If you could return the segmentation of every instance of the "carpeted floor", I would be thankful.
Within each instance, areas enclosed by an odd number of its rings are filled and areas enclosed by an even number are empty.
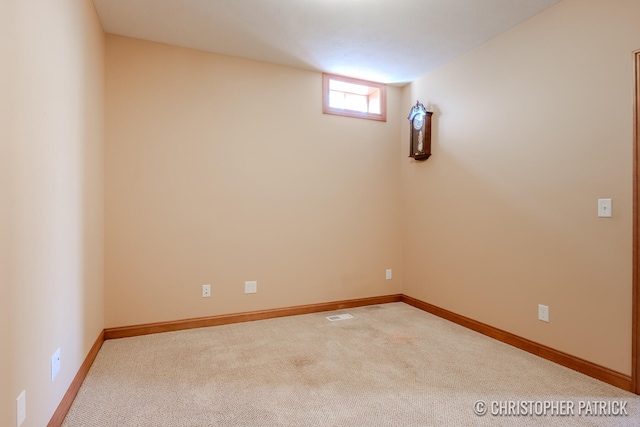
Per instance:
[[[228,426],[364,426],[640,426],[640,398],[634,395],[476,333],[402,303],[391,303],[336,312],[314,314],[106,341],[95,361],[64,423],[63,427]],[[508,407],[508,401],[517,401],[518,407],[542,414],[529,416],[504,416],[491,413]],[[603,410],[592,401],[605,401],[610,411],[621,412],[623,407],[628,415],[618,416],[585,415],[589,409]],[[489,413],[480,417],[474,413],[475,401],[485,401]],[[331,322],[325,316],[349,312],[354,319]],[[543,401],[555,402],[555,411],[548,402],[545,416]]]

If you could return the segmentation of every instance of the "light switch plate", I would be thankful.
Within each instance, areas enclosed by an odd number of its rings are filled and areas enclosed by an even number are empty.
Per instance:
[[[605,218],[613,217],[612,216],[612,199],[598,199],[598,217]]]

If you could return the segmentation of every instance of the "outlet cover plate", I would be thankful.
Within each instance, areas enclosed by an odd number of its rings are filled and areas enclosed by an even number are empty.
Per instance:
[[[211,295],[211,285],[209,284],[206,284],[202,285],[202,297],[205,298],[209,298]]]
[[[257,291],[257,281],[245,281],[245,292],[246,294],[251,293],[256,293]]]
[[[16,400],[17,420],[17,427],[20,427],[24,422],[26,418],[26,391],[23,390],[17,398]]]
[[[549,307],[545,305],[539,304],[538,307],[538,319],[545,322],[549,322]]]
[[[386,280],[391,280],[392,278],[392,269],[387,269],[386,272]]]
[[[60,348],[58,348],[51,358],[51,381],[53,382],[58,374],[59,374],[61,367],[61,361]]]

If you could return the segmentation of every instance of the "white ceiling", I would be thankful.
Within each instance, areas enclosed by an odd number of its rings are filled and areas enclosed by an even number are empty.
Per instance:
[[[479,45],[558,2],[560,0],[93,0],[105,32],[228,55],[394,84],[409,82]]]

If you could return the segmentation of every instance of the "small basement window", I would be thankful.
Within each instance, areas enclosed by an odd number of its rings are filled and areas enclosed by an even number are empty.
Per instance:
[[[323,113],[337,115],[381,121],[386,121],[386,87],[384,84],[327,74],[323,74]]]

